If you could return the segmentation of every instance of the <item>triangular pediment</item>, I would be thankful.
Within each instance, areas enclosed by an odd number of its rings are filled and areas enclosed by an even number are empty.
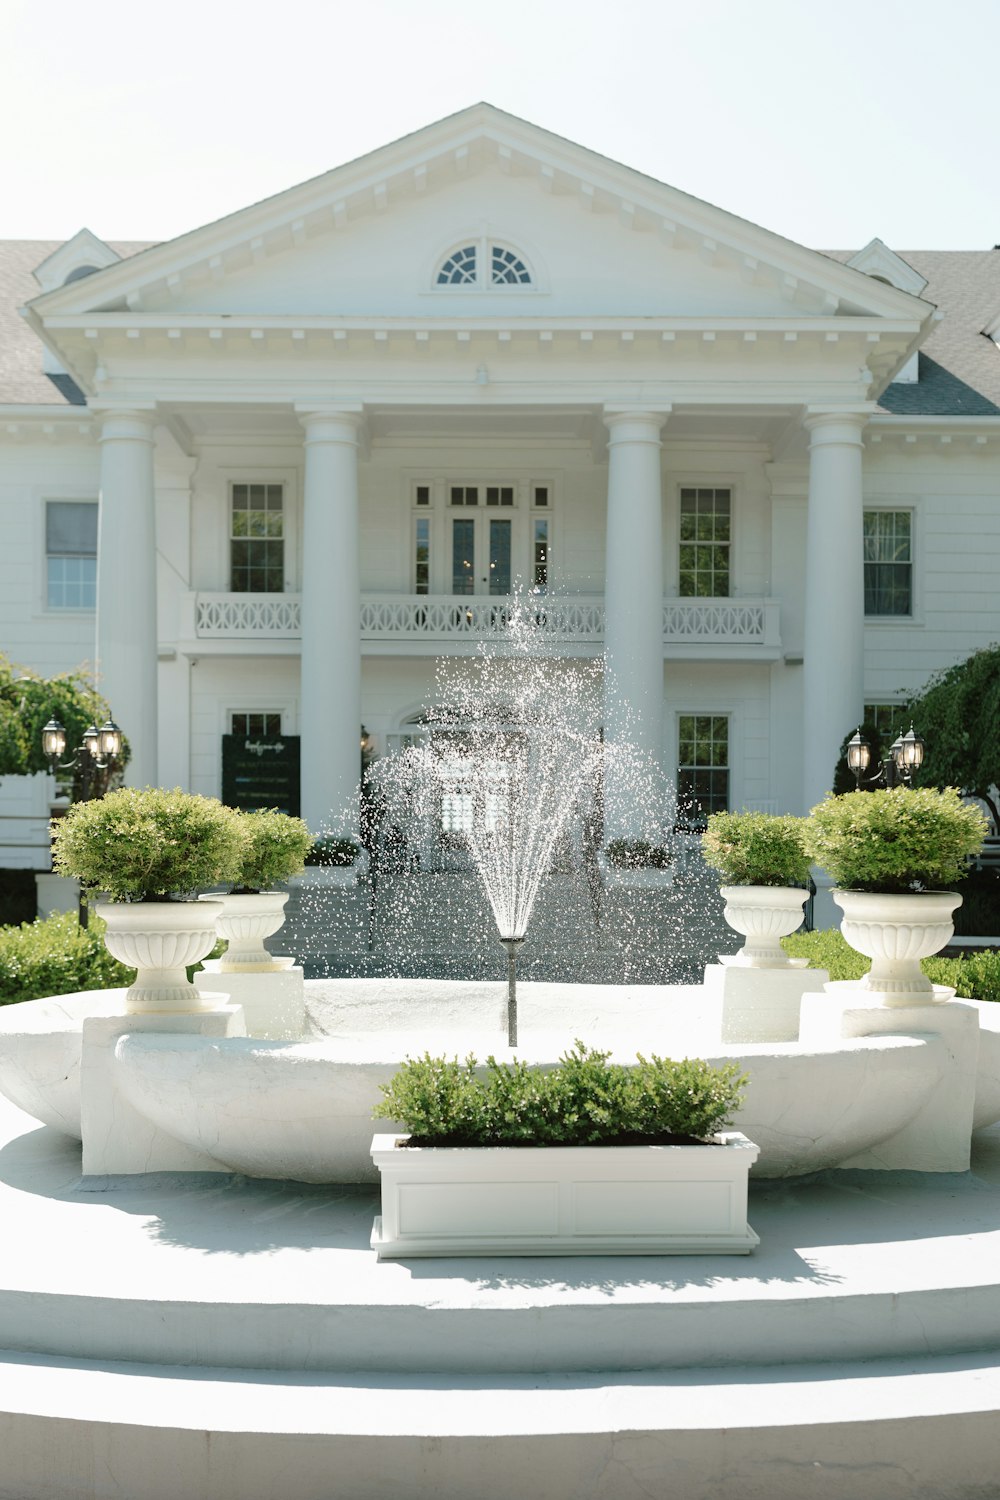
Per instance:
[[[314,315],[403,316],[424,318],[642,316],[762,318],[857,316],[923,322],[932,309],[910,295],[486,104],[479,104],[296,187],[34,300],[32,319],[55,330],[62,319],[113,312],[164,318],[199,315],[307,318]],[[494,243],[509,248],[531,272],[528,283],[441,286],[436,274],[449,253],[475,244],[488,262]]]

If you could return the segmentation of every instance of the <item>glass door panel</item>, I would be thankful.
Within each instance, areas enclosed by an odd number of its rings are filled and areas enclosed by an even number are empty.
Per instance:
[[[489,592],[491,596],[506,596],[510,594],[511,586],[511,520],[500,520],[489,518]]]
[[[452,573],[452,594],[462,596],[473,595],[506,596],[510,595],[512,580],[512,519],[480,515],[452,519],[451,569]]]
[[[473,518],[452,519],[452,592],[456,595],[473,595],[476,591],[475,556],[475,522]]]

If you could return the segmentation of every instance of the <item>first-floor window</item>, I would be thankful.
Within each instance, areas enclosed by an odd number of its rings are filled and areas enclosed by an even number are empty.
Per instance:
[[[234,483],[231,487],[231,520],[230,539],[231,591],[257,593],[284,591],[285,560],[284,555],[284,486],[279,483]]]
[[[702,826],[710,813],[727,809],[729,802],[729,717],[724,715],[681,714],[679,718],[677,795],[679,821],[695,826]]]
[[[912,616],[913,591],[912,568],[912,514],[906,510],[866,510],[864,514],[863,528],[864,564],[864,609],[867,616]]]
[[[259,738],[266,737],[271,738],[281,736],[281,712],[238,712],[231,715],[231,734]]]
[[[50,609],[94,610],[96,606],[96,574],[98,506],[92,502],[49,501],[46,505],[47,604]]]

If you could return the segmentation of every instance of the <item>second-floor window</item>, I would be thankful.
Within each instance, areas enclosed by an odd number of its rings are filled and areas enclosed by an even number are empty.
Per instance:
[[[679,593],[681,597],[728,597],[730,592],[732,513],[732,497],[730,488],[684,487],[680,491],[679,558]]]
[[[907,510],[880,510],[865,510],[863,527],[864,549],[864,609],[867,616],[911,616],[913,605],[912,514]]]
[[[285,572],[285,539],[284,486],[279,483],[233,483],[231,487],[230,526],[230,588],[232,592],[266,593],[283,591]]]
[[[96,606],[96,581],[98,506],[92,502],[51,501],[46,503],[46,598],[49,609],[76,610],[94,610]]]

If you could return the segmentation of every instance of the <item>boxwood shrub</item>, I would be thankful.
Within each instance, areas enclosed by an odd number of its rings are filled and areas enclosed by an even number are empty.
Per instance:
[[[108,952],[103,941],[105,924],[91,912],[88,928],[80,928],[76,912],[65,912],[19,925],[0,928],[0,1003],[4,1004],[85,990],[116,987],[129,984],[136,972],[122,965]]]
[[[933,983],[952,986],[958,998],[973,998],[986,1001],[1000,1001],[1000,951],[986,950],[962,957],[948,958],[936,956],[921,961],[921,969]],[[809,932],[800,932],[782,940],[782,945],[790,955],[808,958],[809,967],[829,970],[831,980],[857,980],[869,969],[869,960],[851,948],[837,929]]]

